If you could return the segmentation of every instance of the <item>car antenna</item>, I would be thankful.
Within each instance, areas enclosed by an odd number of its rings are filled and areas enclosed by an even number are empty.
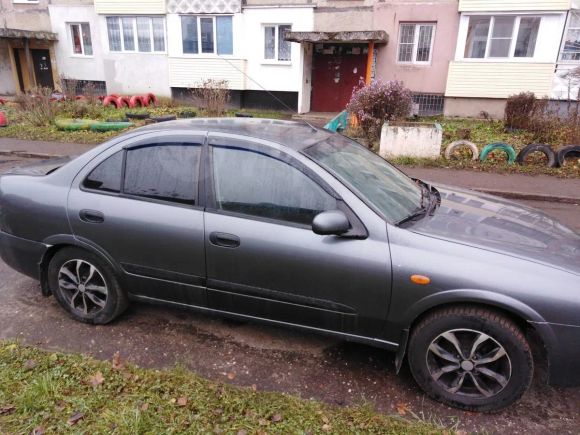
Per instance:
[[[253,82],[272,97],[284,107],[290,111],[295,113],[299,115],[300,113],[296,110],[287,105],[286,103],[277,97],[270,91],[263,86],[256,80],[251,77],[244,71],[228,60],[227,58],[219,56],[222,59],[228,63],[232,67],[243,74],[247,78]],[[304,123],[308,125],[314,132],[318,131],[318,128],[314,126],[305,119],[301,119]]]

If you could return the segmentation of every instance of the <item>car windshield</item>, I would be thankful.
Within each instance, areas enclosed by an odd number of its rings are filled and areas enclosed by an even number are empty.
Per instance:
[[[421,188],[411,179],[376,154],[354,141],[338,134],[333,136],[308,148],[303,152],[323,167],[332,173],[350,188],[357,192],[380,212],[388,222],[396,223],[416,212],[421,207]]]

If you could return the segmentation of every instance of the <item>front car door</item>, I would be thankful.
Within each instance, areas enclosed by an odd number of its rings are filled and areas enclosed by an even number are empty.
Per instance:
[[[114,146],[100,155],[77,175],[71,188],[68,203],[69,220],[74,235],[110,256],[126,273],[129,293],[152,298],[205,306],[205,266],[203,208],[199,201],[198,184],[202,149],[206,134],[202,132],[189,134],[164,132],[162,137],[155,133],[144,135],[121,146]]]
[[[391,268],[385,222],[367,210],[358,218],[348,207],[348,201],[359,201],[328,174],[315,174],[315,165],[296,153],[292,157],[279,147],[251,142],[224,134],[209,134],[209,160],[208,193],[205,219],[208,303],[211,308],[292,324],[355,335],[377,336],[382,329],[387,313],[391,287]],[[339,208],[346,212],[353,226],[352,237],[322,236],[314,234],[311,228],[312,218],[320,212]]]

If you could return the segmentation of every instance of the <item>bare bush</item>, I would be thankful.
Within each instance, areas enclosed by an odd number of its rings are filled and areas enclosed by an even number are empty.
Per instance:
[[[504,115],[506,127],[514,129],[527,129],[534,114],[537,109],[537,100],[535,94],[531,92],[523,92],[518,94],[509,96],[507,100]]]
[[[225,113],[227,105],[230,99],[230,91],[228,87],[228,81],[224,80],[206,79],[201,82],[198,87],[191,90],[192,94],[194,100],[200,100],[205,116],[221,116]]]
[[[45,126],[51,124],[55,118],[58,112],[57,103],[51,101],[52,97],[52,89],[45,87],[37,87],[26,93],[17,97],[17,101],[21,108],[21,116],[23,120],[35,126]]]

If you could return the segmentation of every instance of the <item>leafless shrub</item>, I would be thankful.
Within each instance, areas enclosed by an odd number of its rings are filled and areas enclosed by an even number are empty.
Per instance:
[[[206,116],[220,116],[225,113],[227,104],[230,99],[230,93],[227,80],[206,79],[201,82],[198,87],[191,90],[193,99],[200,101],[204,110]]]
[[[522,92],[518,94],[509,96],[507,100],[504,114],[506,127],[514,129],[527,129],[530,124],[531,119],[538,108],[537,105],[537,100],[535,94],[531,92]]]
[[[17,97],[16,101],[21,106],[21,118],[25,121],[35,126],[45,126],[51,124],[55,118],[58,112],[57,103],[51,101],[52,95],[52,89],[47,87],[37,87],[26,93]]]
[[[67,100],[74,100],[77,94],[78,80],[69,77],[64,74],[60,74],[60,79],[62,92]]]

